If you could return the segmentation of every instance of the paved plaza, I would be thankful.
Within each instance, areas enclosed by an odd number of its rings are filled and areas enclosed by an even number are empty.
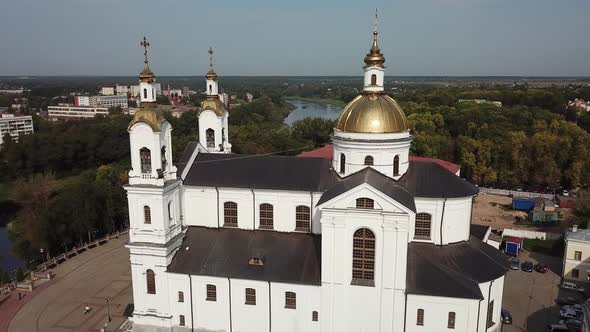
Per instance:
[[[562,266],[562,262],[560,258],[533,253],[527,254],[522,253],[519,257],[521,263],[527,260],[529,260],[536,264],[539,261],[548,264],[549,270],[544,275],[535,271],[529,273],[521,270],[511,270],[507,273],[505,281],[503,307],[507,309],[511,312],[513,319],[513,324],[503,326],[503,332],[534,332],[545,331],[548,324],[555,323],[559,320],[559,307],[554,301],[560,296],[581,296],[575,293],[560,290],[559,285]]]
[[[107,321],[107,308],[105,299],[110,296],[110,309],[112,320],[106,331],[117,331],[125,320],[124,312],[128,304],[132,303],[132,290],[128,250],[123,246],[129,238],[125,235],[83,253],[70,259],[52,270],[56,277],[47,288],[40,292],[36,292],[12,319],[8,328],[9,332],[36,331],[50,332],[65,331],[99,331]],[[89,313],[84,314],[84,308],[87,304],[91,309]]]

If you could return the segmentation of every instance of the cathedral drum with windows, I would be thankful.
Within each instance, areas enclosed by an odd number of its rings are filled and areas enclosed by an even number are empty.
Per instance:
[[[412,138],[405,115],[399,105],[384,92],[384,57],[379,48],[375,29],[371,48],[365,59],[363,92],[344,108],[334,130],[333,144],[300,156],[244,155],[231,154],[227,136],[227,112],[217,95],[217,77],[212,67],[207,75],[207,97],[199,114],[200,142],[189,143],[176,164],[172,164],[170,133],[172,127],[148,98],[129,126],[132,167],[126,188],[129,200],[130,230],[129,248],[132,270],[134,303],[133,322],[135,331],[213,331],[268,332],[449,331],[499,331],[503,285],[508,263],[503,254],[486,242],[491,229],[471,224],[472,199],[478,194],[478,188],[457,176],[456,165],[438,159],[409,157],[409,151]],[[139,78],[148,85],[156,79],[149,69],[146,56],[145,68]]]

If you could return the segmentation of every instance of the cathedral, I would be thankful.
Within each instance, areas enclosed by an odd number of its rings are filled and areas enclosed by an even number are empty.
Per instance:
[[[145,65],[140,75],[141,107],[128,127],[132,160],[127,190],[130,225],[128,248],[130,252],[134,302],[133,331],[318,332],[348,332],[441,331],[482,332],[499,331],[504,283],[508,262],[502,253],[487,243],[489,228],[471,225],[472,205],[479,188],[458,177],[458,169],[450,170],[444,161],[409,156],[412,138],[406,117],[397,102],[384,92],[384,57],[378,45],[378,32],[374,29],[371,49],[365,57],[363,88],[362,93],[345,106],[335,126],[331,145],[323,149],[323,156],[240,155],[231,153],[228,128],[228,111],[220,100],[218,82],[210,51],[210,69],[206,75],[206,96],[199,113],[199,142],[189,143],[181,157],[173,163],[170,125],[157,107],[155,92],[156,77],[149,67],[146,47]]]

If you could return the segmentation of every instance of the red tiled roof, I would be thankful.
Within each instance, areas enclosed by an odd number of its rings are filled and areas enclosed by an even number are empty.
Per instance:
[[[437,158],[410,156],[410,161],[434,162],[438,164],[451,172],[455,174],[459,171],[461,167],[460,165],[443,160]],[[319,158],[332,159],[333,155],[333,144],[328,144],[320,148],[313,150],[303,152],[297,156],[301,157],[314,157]]]

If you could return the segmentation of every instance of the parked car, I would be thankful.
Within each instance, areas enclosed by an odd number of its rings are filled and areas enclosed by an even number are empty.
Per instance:
[[[578,318],[578,314],[575,311],[571,310],[566,310],[562,309],[561,311],[560,309],[560,317],[566,319],[576,319]]]
[[[584,288],[581,287],[575,284],[576,283],[568,282],[564,281],[561,286],[561,288],[565,289],[579,292],[584,293]]]
[[[511,257],[509,261],[510,261],[510,269],[515,270],[519,270],[520,263],[518,258],[514,257]]]
[[[508,325],[512,324],[512,317],[510,312],[506,309],[502,308],[501,311],[501,322],[504,324]]]
[[[539,263],[535,265],[535,270],[540,273],[546,273],[548,269],[546,264],[542,263]]]
[[[562,195],[566,197],[568,197],[569,196],[569,192],[567,190],[563,190]]]
[[[558,305],[566,305],[579,304],[580,302],[579,300],[573,297],[561,297],[555,300]]]
[[[533,263],[529,261],[526,261],[522,263],[521,268],[523,271],[528,272],[532,272],[533,270]]]
[[[569,332],[569,328],[564,324],[549,324],[547,328],[547,331],[554,332],[558,332],[564,331]]]
[[[575,319],[568,319],[566,320],[561,320],[557,323],[560,324],[562,324],[567,326],[570,330],[571,331],[581,331],[582,329],[583,323],[581,320]]]
[[[574,311],[578,314],[580,315],[583,313],[583,309],[581,304],[572,304],[570,305],[566,305],[561,308],[563,310],[570,310]]]

